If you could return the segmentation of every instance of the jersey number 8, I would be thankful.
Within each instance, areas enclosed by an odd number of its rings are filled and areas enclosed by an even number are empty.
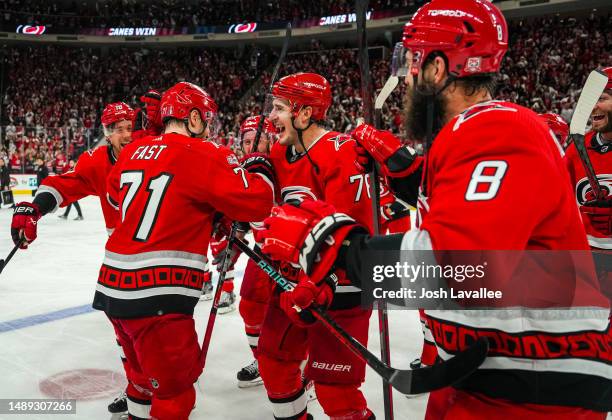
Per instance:
[[[490,200],[496,197],[503,179],[509,165],[504,161],[496,161],[482,161],[477,164],[472,174],[471,179],[464,198],[468,201],[479,201]]]

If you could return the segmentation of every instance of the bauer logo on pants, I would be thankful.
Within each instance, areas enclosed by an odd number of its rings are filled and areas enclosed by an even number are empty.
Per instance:
[[[329,371],[333,371],[350,372],[352,366],[350,365],[335,364],[331,363],[319,362],[313,361],[311,365],[313,369],[320,369]]]

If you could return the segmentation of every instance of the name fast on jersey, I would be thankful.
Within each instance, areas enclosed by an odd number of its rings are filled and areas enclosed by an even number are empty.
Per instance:
[[[132,155],[130,159],[133,160],[152,160],[150,159],[156,160],[160,155],[167,147],[166,145],[148,145],[144,146],[139,146],[136,150]]]

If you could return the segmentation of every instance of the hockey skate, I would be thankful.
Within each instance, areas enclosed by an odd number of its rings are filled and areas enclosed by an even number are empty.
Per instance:
[[[227,292],[223,291],[221,295],[219,302],[218,309],[218,314],[223,314],[228,313],[233,311],[237,308],[235,304],[236,298],[234,292]]]
[[[123,390],[108,406],[108,411],[111,413],[121,413],[126,412],[128,411],[127,402],[127,398],[126,394]]]
[[[209,301],[213,299],[213,287],[212,282],[208,281],[203,283],[202,292],[201,297],[200,295],[200,300]]]
[[[238,387],[241,388],[248,388],[256,386],[263,384],[263,381],[260,375],[258,367],[258,361],[254,360],[252,363],[244,367],[237,373]]]

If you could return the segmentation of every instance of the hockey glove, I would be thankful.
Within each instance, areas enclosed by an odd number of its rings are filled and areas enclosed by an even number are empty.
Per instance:
[[[381,165],[381,170],[384,175],[397,178],[402,178],[410,175],[418,168],[422,161],[422,158],[418,157],[415,152],[406,147],[401,144],[400,140],[387,131],[375,129],[373,126],[366,124],[360,124],[351,134],[352,138],[356,140],[355,147],[357,155],[355,162],[357,169],[364,173],[371,171],[372,158]]]
[[[161,119],[160,114],[160,110],[161,94],[156,90],[151,89],[146,93],[140,97],[140,101],[145,104],[147,121],[147,131],[149,131],[149,134],[156,134],[160,133],[163,125]]]
[[[328,276],[321,282],[317,285],[307,276],[302,273],[298,284],[292,292],[285,292],[280,295],[280,306],[288,316],[294,324],[303,327],[310,326],[317,320],[308,309],[313,304],[326,309],[332,302],[336,284]]]
[[[37,204],[26,202],[20,202],[15,207],[11,225],[11,234],[14,244],[17,245],[22,238],[26,240],[20,246],[21,249],[26,249],[30,243],[36,239],[37,235],[37,223],[41,216],[41,212]]]
[[[275,180],[275,176],[272,164],[269,159],[265,154],[261,153],[252,153],[247,155],[241,160],[241,164],[245,170],[251,173],[257,173],[263,176],[273,184],[274,184]]]
[[[343,240],[353,229],[366,230],[355,222],[355,220],[345,214],[335,212],[335,207],[322,201],[305,200],[297,205],[287,204],[272,209],[272,216],[264,220],[264,229],[258,233],[257,241],[262,243],[262,251],[271,256],[272,259],[299,264],[306,274],[316,284],[320,283],[332,269]]]
[[[592,199],[580,206],[580,211],[584,220],[588,220],[588,223],[598,232],[605,236],[612,236],[612,196],[608,195],[603,198],[596,200]],[[594,196],[589,192],[586,198],[589,199]]]

